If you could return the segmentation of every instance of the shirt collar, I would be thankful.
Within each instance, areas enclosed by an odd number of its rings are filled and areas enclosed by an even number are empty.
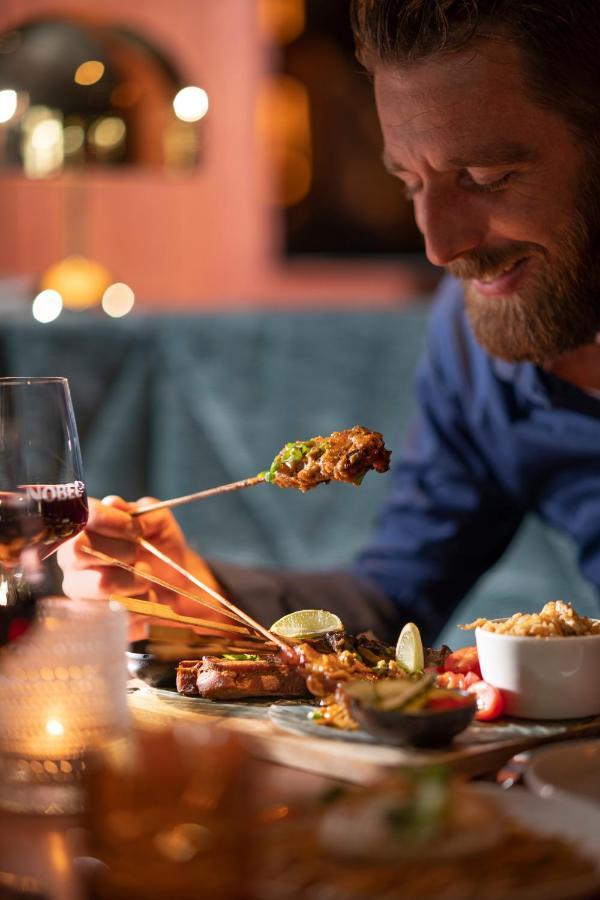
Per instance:
[[[531,363],[513,363],[493,357],[492,363],[495,373],[501,380],[511,383],[533,403],[543,407],[551,407],[551,400],[548,388],[544,380],[542,371]]]

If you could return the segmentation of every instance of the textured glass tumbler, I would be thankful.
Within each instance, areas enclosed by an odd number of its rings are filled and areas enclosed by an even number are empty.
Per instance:
[[[86,754],[127,731],[129,720],[126,698],[126,614],[117,602],[90,600],[71,601],[61,596],[40,600],[38,619],[29,634],[0,653],[0,808],[24,813],[69,814],[81,812],[83,804],[82,778]]]

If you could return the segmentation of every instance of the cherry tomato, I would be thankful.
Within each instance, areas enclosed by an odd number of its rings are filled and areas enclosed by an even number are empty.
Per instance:
[[[467,690],[475,695],[477,704],[477,711],[475,715],[476,719],[482,721],[489,721],[498,718],[502,713],[504,709],[504,699],[500,691],[495,687],[482,680],[480,680],[468,686]]]
[[[462,674],[447,671],[440,673],[437,677],[436,682],[437,686],[447,689],[466,690],[473,684],[480,680],[480,676],[473,672],[469,672]]]
[[[461,674],[465,674],[471,672],[475,672],[481,679],[481,673],[476,646],[470,646],[458,649],[449,655],[444,662],[444,670]]]

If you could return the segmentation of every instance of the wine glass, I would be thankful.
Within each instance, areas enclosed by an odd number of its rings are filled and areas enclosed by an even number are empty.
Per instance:
[[[84,528],[88,517],[88,506],[76,426],[67,379],[58,377],[36,378],[0,378],[0,647],[12,641],[25,631],[35,613],[36,591],[43,579],[42,563],[65,541],[73,537]]]

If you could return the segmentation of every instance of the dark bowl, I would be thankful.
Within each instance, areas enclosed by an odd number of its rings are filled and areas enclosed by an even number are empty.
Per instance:
[[[406,712],[401,709],[395,710],[383,711],[367,704],[348,694],[351,714],[364,730],[383,742],[399,746],[404,745],[425,748],[442,747],[449,744],[453,738],[465,729],[473,719],[477,708],[474,695],[463,691],[453,691],[454,694],[467,698],[471,701],[463,706],[444,710],[417,710],[413,712]]]
[[[127,666],[130,677],[139,679],[154,687],[165,688],[176,688],[176,680],[177,662],[157,660],[154,656],[146,651],[147,640],[139,640],[130,644],[126,652]]]

